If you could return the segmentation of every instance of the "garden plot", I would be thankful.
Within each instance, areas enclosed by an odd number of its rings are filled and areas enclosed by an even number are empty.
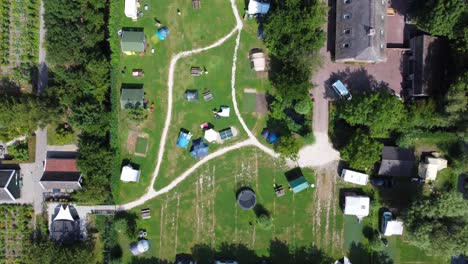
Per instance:
[[[31,218],[33,215],[32,207],[19,205],[0,205],[0,215],[2,215],[2,219],[0,221],[0,259],[2,259],[2,263],[22,263],[23,250],[28,247],[30,231],[31,231]]]

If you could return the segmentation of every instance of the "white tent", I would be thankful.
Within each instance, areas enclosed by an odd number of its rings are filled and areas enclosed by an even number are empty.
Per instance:
[[[398,235],[402,235],[403,233],[403,223],[402,221],[392,220],[390,221],[388,221],[386,227],[384,234],[385,236]]]
[[[127,165],[122,168],[121,176],[120,179],[124,182],[139,182],[140,172],[139,170],[132,169],[134,168],[130,165]]]
[[[258,52],[250,55],[250,59],[252,67],[255,71],[266,71],[266,58],[264,53],[262,52]]]
[[[342,177],[344,181],[356,184],[362,185],[366,185],[368,181],[369,176],[366,174],[361,173],[345,169],[343,169],[342,172],[341,177]]]
[[[53,221],[62,220],[74,221],[74,220],[69,209],[69,206],[63,205],[62,204],[58,213],[54,219],[53,220]]]
[[[230,108],[226,106],[222,106],[220,107],[221,111],[217,114],[220,116],[223,117],[229,117],[230,115]]]
[[[206,130],[204,134],[204,138],[209,142],[213,142],[217,140],[219,136],[218,132],[217,132],[213,129],[209,129],[207,130]]]
[[[345,199],[345,207],[344,214],[347,215],[354,215],[361,219],[362,218],[369,215],[370,198],[369,197],[361,196],[346,196]]]
[[[247,13],[250,15],[261,14],[263,15],[268,13],[270,7],[270,3],[266,2],[257,1],[253,0],[250,0],[248,5],[248,9]]]
[[[125,0],[125,15],[135,21],[136,19],[137,21],[137,0]]]

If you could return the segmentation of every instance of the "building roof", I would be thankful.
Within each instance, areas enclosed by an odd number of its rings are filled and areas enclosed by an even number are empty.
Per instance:
[[[40,180],[40,184],[42,185],[44,189],[55,189],[74,190],[81,189],[81,183],[80,185],[81,177],[81,172],[49,172],[45,171],[42,176]]]
[[[142,31],[124,31],[122,32],[121,43],[121,47],[123,52],[144,52],[145,48],[144,39],[145,39],[144,32]]]
[[[292,189],[293,193],[297,193],[308,188],[309,187],[309,183],[307,181],[304,176],[301,176],[289,181],[289,184]]]
[[[336,3],[336,22],[335,61],[353,61],[376,62],[383,62],[387,60],[386,49],[386,20],[387,0],[353,0],[349,1],[341,0]]]
[[[356,184],[362,185],[366,185],[368,181],[369,176],[367,174],[361,173],[355,171],[344,169],[342,171],[341,177],[342,177],[344,181]]]
[[[413,151],[409,149],[405,149],[396,147],[384,146],[382,152],[382,159],[378,175],[389,176],[398,176],[409,177],[413,176],[415,165],[416,160],[414,156]]]
[[[257,0],[259,1],[254,0],[250,0],[248,6],[248,14],[254,15],[255,14],[263,14],[261,15],[267,14],[270,8],[270,3],[266,1]]]
[[[384,235],[387,236],[398,235],[402,235],[403,233],[403,223],[402,221],[392,220],[390,221],[388,221],[385,230]]]
[[[0,170],[0,200],[13,201],[20,197],[19,179],[19,175],[18,171],[14,170]]]
[[[445,168],[447,168],[447,160],[440,158],[436,158],[427,156],[424,162],[421,162],[418,169],[418,173],[421,178],[434,181],[436,179],[438,172],[439,171]]]
[[[369,197],[361,196],[346,196],[345,199],[345,207],[344,214],[347,215],[354,215],[360,218],[364,217],[369,215],[370,199]]]
[[[250,55],[251,67],[252,68],[256,71],[266,71],[267,68],[267,64],[265,54],[262,52],[257,52]]]
[[[225,140],[233,137],[234,136],[233,131],[231,127],[224,129],[220,131],[219,132],[219,133],[221,140]]]
[[[80,223],[78,214],[74,207],[60,204],[55,209],[55,211],[51,225],[50,235],[52,240],[61,243],[70,243],[79,240],[80,234]]]
[[[133,169],[133,168],[130,164],[128,165],[127,165],[122,168],[121,177],[120,176],[121,181],[126,182],[138,182],[140,177],[140,170]]]
[[[125,5],[124,12],[126,16],[134,20],[137,20],[137,0],[125,0]]]
[[[190,152],[191,155],[195,158],[202,158],[208,155],[209,148],[208,144],[206,144],[202,138],[200,138],[196,140],[193,140],[192,146]]]
[[[76,165],[76,159],[47,159],[45,163],[45,171],[50,172],[77,172],[79,171]]]
[[[181,131],[177,140],[177,146],[181,147],[182,148],[187,148],[189,144],[190,140],[192,136],[192,134],[190,132],[186,133],[182,131]]]
[[[121,91],[121,96],[120,100],[121,108],[122,109],[136,108],[143,107],[144,93],[144,89],[142,88],[135,88],[123,87]]]

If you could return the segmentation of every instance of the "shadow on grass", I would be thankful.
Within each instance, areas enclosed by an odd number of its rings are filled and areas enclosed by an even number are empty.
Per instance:
[[[349,251],[348,256],[350,257],[348,257],[351,263],[368,264],[376,263],[383,264],[393,264],[394,262],[391,258],[387,253],[382,251],[374,252],[370,251],[361,243],[357,243],[353,242]]]

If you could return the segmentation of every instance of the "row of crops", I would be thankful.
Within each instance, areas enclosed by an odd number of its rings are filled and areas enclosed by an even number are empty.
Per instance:
[[[8,64],[9,60],[9,31],[10,17],[9,13],[10,7],[10,1],[8,0],[0,0],[0,65]]]
[[[0,215],[2,216],[0,220],[0,257],[1,263],[22,263],[23,250],[27,249],[27,242],[29,244],[32,227],[32,216],[34,215],[32,207],[28,205],[0,205]]]

